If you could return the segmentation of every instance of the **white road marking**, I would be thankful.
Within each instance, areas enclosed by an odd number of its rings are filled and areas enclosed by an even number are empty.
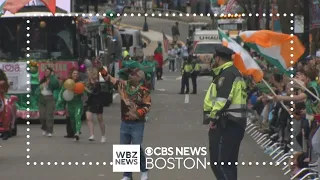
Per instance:
[[[182,76],[178,77],[177,76],[176,80],[181,80],[182,78]]]
[[[185,94],[185,98],[184,103],[187,103],[185,104],[189,103],[189,94]]]
[[[160,91],[163,92],[167,90],[163,89],[156,89],[158,91]]]
[[[212,80],[212,77],[208,76],[201,76],[199,77],[198,78],[198,79],[205,80]]]
[[[113,95],[113,99],[114,99],[120,94],[116,93],[114,94]]]

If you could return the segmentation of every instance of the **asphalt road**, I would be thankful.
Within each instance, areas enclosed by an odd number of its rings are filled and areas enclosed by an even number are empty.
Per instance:
[[[148,17],[147,20],[148,25],[149,29],[160,32],[163,30],[165,34],[172,36],[171,29],[171,28],[175,23],[176,21],[169,20],[165,19],[163,19]],[[144,21],[144,17],[142,16],[140,17],[136,16],[132,17],[130,16],[126,16],[128,17],[123,17],[121,22],[125,24],[131,25],[134,26],[143,27]],[[183,22],[179,22],[180,38],[178,39],[184,42],[185,42],[188,35],[188,23]]]
[[[0,141],[2,147],[0,149],[0,179],[5,180],[20,180],[24,179],[37,180],[115,180],[121,178],[121,173],[112,173],[112,166],[109,164],[112,160],[112,145],[119,143],[120,108],[119,97],[116,96],[113,104],[109,107],[105,108],[104,116],[107,127],[107,143],[102,144],[98,141],[94,142],[90,142],[86,139],[89,137],[87,125],[83,123],[82,133],[80,142],[75,142],[71,139],[62,138],[65,134],[65,125],[55,125],[53,138],[48,138],[42,136],[39,124],[23,125],[18,125],[18,136],[5,141]],[[207,137],[207,127],[201,124],[202,118],[202,114],[201,107],[205,92],[210,82],[210,78],[203,77],[198,80],[198,95],[177,95],[180,87],[179,73],[169,73],[166,66],[164,72],[164,80],[156,82],[156,90],[152,95],[152,110],[148,116],[149,120],[146,125],[144,140],[144,146],[154,147],[159,146],[208,146]],[[239,180],[281,180],[289,178],[283,176],[283,172],[277,167],[269,165],[271,158],[264,154],[262,149],[259,148],[250,136],[246,135],[242,143],[239,158]],[[157,180],[202,180],[215,179],[208,165],[207,169],[189,170],[154,170],[150,171],[150,179]],[[100,140],[100,132],[96,125],[96,139]],[[139,174],[135,173],[133,178],[140,179]],[[31,163],[29,166],[26,165],[27,161]],[[253,165],[248,165],[250,161]],[[257,161],[260,165],[255,165]],[[264,161],[266,165],[262,164]]]

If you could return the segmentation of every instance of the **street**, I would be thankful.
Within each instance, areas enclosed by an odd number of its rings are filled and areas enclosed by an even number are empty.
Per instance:
[[[87,125],[83,122],[82,132],[79,142],[73,142],[73,139],[66,139],[62,137],[66,134],[65,125],[61,124],[55,125],[53,138],[43,137],[39,124],[22,124],[18,126],[18,136],[5,141],[0,141],[1,145],[0,150],[0,171],[1,179],[6,180],[20,180],[25,179],[36,180],[40,179],[51,180],[113,180],[122,178],[122,173],[113,173],[111,164],[112,160],[112,144],[119,144],[120,112],[120,98],[115,93],[114,98],[114,102],[111,106],[104,109],[104,119],[107,125],[107,141],[104,145],[100,143],[100,131],[96,123],[95,132],[96,141],[92,142],[88,142],[89,132]],[[202,125],[202,109],[203,99],[211,81],[211,77],[200,77],[198,80],[198,95],[179,95],[181,77],[178,72],[169,72],[167,65],[164,68],[163,81],[157,81],[156,86],[156,91],[152,93],[152,103],[151,111],[148,115],[148,122],[146,123],[143,147],[178,147],[176,146],[208,147],[208,139],[207,126]],[[262,152],[263,151],[250,136],[246,134],[241,146],[238,167],[238,180],[276,180],[289,179],[283,175],[280,167],[275,167],[271,158]],[[158,170],[154,169],[150,171],[149,178],[155,180],[204,180],[213,179],[214,177],[209,165],[204,169],[198,169],[186,170],[188,169]],[[174,23],[174,21],[152,18],[148,18],[149,28],[155,31],[159,31],[163,30],[166,34],[171,35],[171,27]],[[144,17],[124,17],[122,23],[134,26],[143,26]],[[187,31],[188,27],[186,23],[180,23],[180,39],[184,41],[187,37]],[[134,179],[140,179],[140,175],[134,172]],[[192,91],[191,80],[190,82],[190,91]]]
[[[120,101],[119,96],[115,96],[114,103],[109,107],[105,108],[104,116],[107,127],[107,144],[100,144],[100,136],[98,127],[96,125],[96,142],[90,142],[86,139],[89,137],[87,125],[83,124],[80,142],[73,142],[73,139],[66,139],[62,137],[65,135],[65,125],[55,125],[53,138],[42,137],[40,125],[36,124],[28,125],[19,125],[18,130],[18,136],[1,142],[0,155],[0,169],[1,179],[7,180],[36,179],[44,179],[48,180],[65,179],[85,180],[120,179],[122,174],[113,172],[110,163],[112,160],[112,144],[116,144],[119,142],[120,112]],[[179,73],[168,72],[168,68],[165,67],[164,80],[156,82],[156,90],[152,95],[152,100],[153,104],[145,130],[144,143],[144,147],[169,146],[208,146],[207,127],[202,125],[202,102],[207,88],[210,82],[210,78],[200,78],[198,84],[198,95],[178,95],[180,86]],[[262,149],[259,148],[250,136],[246,135],[242,143],[239,158],[239,180],[252,180],[259,179],[264,180],[275,179],[285,179],[280,168],[269,164],[271,158],[264,154]],[[208,165],[206,170],[152,170],[150,173],[150,179],[160,180],[167,179],[199,180],[212,179],[213,175]],[[135,179],[139,179],[139,174],[135,173]],[[27,155],[31,156],[27,160]],[[27,162],[31,163],[27,167]],[[248,165],[250,161],[253,165]],[[255,165],[257,161],[260,165]],[[266,165],[262,164],[264,161]]]

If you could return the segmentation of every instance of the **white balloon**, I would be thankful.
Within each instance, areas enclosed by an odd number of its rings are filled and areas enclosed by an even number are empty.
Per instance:
[[[66,89],[63,93],[63,97],[65,101],[71,101],[72,100],[74,96],[74,92],[67,90]]]
[[[3,112],[5,107],[4,101],[0,98],[0,112]]]
[[[88,68],[92,68],[93,66],[92,62],[88,59],[87,58],[84,62],[85,67]]]

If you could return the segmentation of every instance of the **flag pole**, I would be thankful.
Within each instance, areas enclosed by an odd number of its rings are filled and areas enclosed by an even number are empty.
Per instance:
[[[267,82],[263,79],[262,80],[263,84],[264,83],[274,96],[276,96],[277,95]],[[290,114],[291,114],[291,112],[283,102],[284,101],[280,101],[281,104],[283,108],[285,108],[286,111]]]
[[[306,91],[316,99],[320,102],[320,98],[318,97],[314,94],[307,88],[295,79],[294,78],[290,78],[290,80],[294,81],[295,83],[299,85],[302,89]]]

